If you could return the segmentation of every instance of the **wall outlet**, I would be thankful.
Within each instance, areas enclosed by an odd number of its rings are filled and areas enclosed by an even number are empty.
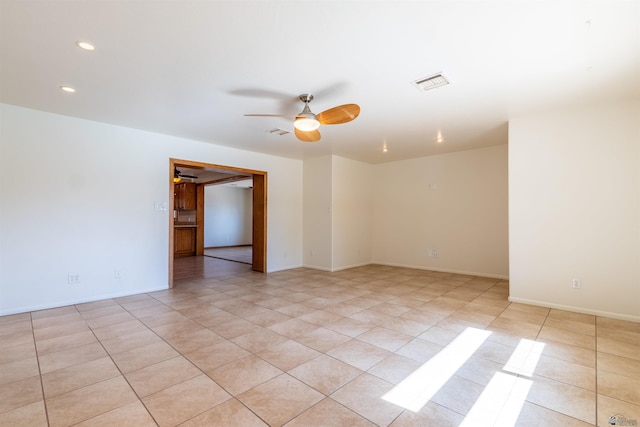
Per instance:
[[[123,274],[124,273],[120,270],[116,269],[115,271],[114,269],[114,278],[118,279],[122,278]]]
[[[579,278],[573,278],[572,281],[572,288],[576,289],[580,289],[581,287],[581,282]]]
[[[435,248],[431,248],[428,254],[429,257],[434,258],[439,258],[439,250]]]
[[[71,284],[76,284],[80,283],[80,278],[79,274],[73,273],[69,273],[68,276],[68,283]]]

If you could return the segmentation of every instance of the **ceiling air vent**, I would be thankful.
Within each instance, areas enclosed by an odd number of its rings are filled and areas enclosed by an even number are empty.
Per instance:
[[[279,128],[273,128],[266,131],[265,132],[273,134],[276,134],[281,136],[284,135],[291,133],[291,131]]]
[[[427,77],[419,79],[410,83],[422,91],[426,91],[432,89],[449,84],[450,82],[443,74],[439,73]]]

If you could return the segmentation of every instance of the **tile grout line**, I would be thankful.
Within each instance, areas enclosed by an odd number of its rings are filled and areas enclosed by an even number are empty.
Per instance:
[[[594,338],[596,341],[596,346],[594,350],[595,368],[594,366],[595,384],[595,388],[594,392],[595,398],[595,420],[593,425],[597,425],[597,401],[598,397],[597,388],[597,327],[597,316],[594,316],[595,328],[595,334]],[[577,420],[582,421],[582,420],[573,416],[556,411],[550,408],[544,407],[532,402],[528,402],[530,403],[547,410],[555,412],[572,418]],[[551,312],[554,308],[549,308],[546,316],[536,337],[537,342],[542,329],[542,328],[546,323],[547,319],[549,319]],[[585,390],[589,391],[588,389],[584,389],[575,385],[561,381],[559,382]],[[556,359],[555,357],[551,356],[546,356],[551,358]]]
[[[160,425],[144,403],[142,399],[138,394],[129,381],[116,362],[113,358],[111,353],[105,348],[102,342],[99,337],[95,333],[94,328],[87,323],[87,326],[100,345],[107,355],[122,377],[128,385],[138,400],[143,406],[149,415],[158,427]],[[107,411],[100,414],[97,414],[81,422],[87,421],[111,411]],[[132,315],[129,311],[114,299],[111,299],[119,306],[128,313]],[[108,379],[100,381],[100,382],[109,380]],[[136,320],[140,320],[136,318]],[[84,319],[86,323],[86,319]]]
[[[187,292],[185,294],[179,293],[176,295],[184,297],[184,303],[176,305],[170,300],[166,303],[159,299],[165,293],[144,293],[144,297],[149,298],[170,309],[167,313],[179,313],[184,319],[192,321],[200,328],[210,331],[218,335],[214,330],[201,323],[197,320],[194,319],[199,317],[195,314],[200,310],[186,311],[191,307],[198,309],[197,304],[190,304],[190,301],[195,302],[198,298],[209,294],[198,293],[197,286],[184,288]],[[322,297],[314,290],[321,288],[314,281],[314,277],[291,276],[287,276],[286,281],[284,277],[281,282],[270,284],[265,282],[264,285],[269,287],[264,289],[269,289],[278,290],[276,289],[287,290],[294,292],[307,294],[309,298],[300,300],[304,296],[299,294],[299,298],[295,301],[291,301],[291,305],[298,304],[305,304],[314,299]],[[215,280],[216,283],[223,288],[226,286],[226,291],[221,291],[214,287],[208,286],[206,282],[212,280],[207,278],[207,281],[201,281],[195,285],[202,286],[201,285],[221,293],[229,293],[229,295],[236,299],[243,299],[243,296],[247,296],[250,294],[241,293],[241,289],[245,288],[247,291],[253,286],[259,286],[264,284],[262,282],[250,281],[240,281],[240,279],[233,281],[223,281]],[[370,281],[368,287],[366,282],[361,281],[363,280],[351,280],[351,278],[344,278],[339,282],[333,281],[324,283],[334,291],[338,292],[339,291],[346,286],[357,285],[353,287],[365,291],[369,291],[371,296],[372,293],[383,292],[386,288],[393,284],[388,284],[372,285]],[[227,392],[227,390],[216,382],[199,367],[187,357],[186,353],[178,350],[164,338],[162,337],[143,321],[141,319],[147,317],[140,312],[140,316],[133,315],[132,312],[125,308],[122,304],[126,304],[127,300],[120,303],[116,301],[112,301],[125,312],[133,317],[131,320],[135,319],[143,325],[145,330],[151,330],[158,339],[163,342],[175,351],[192,365],[197,368],[200,373],[204,375]],[[598,397],[598,384],[597,369],[599,365],[599,360],[597,356],[598,352],[598,343],[599,329],[598,327],[600,318],[598,316],[594,316],[595,324],[595,332],[594,336],[595,344],[594,352],[595,362],[595,406],[596,423],[598,420],[598,403],[600,399]],[[47,401],[44,394],[44,386],[43,377],[40,364],[40,358],[37,351],[34,323],[37,319],[31,315],[35,312],[31,312],[29,315],[31,326],[31,337],[35,347],[36,347],[36,354],[40,379],[40,386],[43,396],[45,415],[47,419],[49,423]],[[360,309],[359,313],[366,310],[368,312],[394,298],[400,298],[403,296],[411,295],[412,292],[416,292],[425,287],[424,285],[418,288],[408,283],[407,289],[411,288],[413,290],[409,290],[400,294],[393,293],[392,295],[385,299],[376,299],[377,303],[372,306],[366,307],[363,305],[357,305]],[[347,382],[328,395],[320,392],[324,397],[313,405],[308,407],[298,414],[286,422],[294,420],[313,408],[326,398],[329,398],[336,403],[350,412],[365,419],[369,419],[339,402],[336,401],[330,396],[345,387],[350,382]],[[110,359],[116,366],[120,374],[125,380],[136,396],[138,400],[142,403],[150,417],[157,423],[144,403],[127,380],[125,375],[115,362],[115,361],[111,354],[105,348],[102,341],[98,339],[95,333],[96,328],[88,327],[95,339],[99,342],[102,349],[106,352]],[[458,299],[466,302],[465,308],[479,298],[488,295],[493,289],[503,290],[501,285],[498,289],[496,283],[488,289],[484,291],[477,297],[470,301],[465,301],[467,295],[458,294],[457,296],[452,295],[451,298]],[[544,328],[547,322],[551,320],[557,320],[550,315],[552,314],[551,309],[548,309],[542,321],[538,325],[534,340],[539,341],[541,336],[541,332]],[[247,320],[246,316],[245,316],[244,312],[233,314],[237,311],[234,308],[234,312],[230,312],[225,309],[213,305],[210,301],[202,300],[202,302],[206,302],[205,306],[214,307],[221,311],[242,319]],[[494,313],[498,314],[494,316],[494,321],[504,314],[508,309],[513,304],[507,301],[507,305],[496,304]],[[240,403],[242,407],[263,421],[266,421],[248,407],[233,394],[229,393],[230,397],[225,402],[233,400]],[[563,412],[556,411],[546,406],[526,401],[530,404],[556,414],[569,417],[576,420],[578,419]],[[343,303],[347,303],[352,300],[362,298],[367,298],[368,294],[362,295],[353,294],[348,300],[341,300],[328,305],[333,305]],[[308,304],[310,310],[325,310],[327,306],[322,304],[322,301],[318,300],[315,304]],[[283,298],[282,293],[276,292],[271,293],[263,293],[265,297],[278,298]],[[262,358],[257,352],[259,350],[251,350],[249,353],[268,364],[272,365],[269,361]],[[402,319],[402,313],[398,314],[387,314],[383,309],[378,313],[395,318]],[[265,308],[272,311],[277,311],[274,309],[270,309],[247,299],[245,302],[256,307]],[[318,352],[320,353],[309,360],[315,359],[323,355],[339,361],[342,361],[324,352]],[[355,336],[348,336],[349,340],[353,340],[360,341],[359,337],[369,332],[363,332]],[[385,328],[384,323],[380,325],[376,323],[364,322],[371,326],[373,325],[373,329],[377,328]],[[269,329],[269,326],[264,326],[251,320],[247,321],[260,328]],[[491,301],[489,301],[489,296],[477,304],[481,304],[486,301],[486,306],[492,306]],[[356,377],[350,380],[352,381],[360,377],[365,373],[369,373],[370,368],[364,371],[363,371]],[[454,289],[460,289],[464,288],[465,283],[457,283]],[[316,388],[302,380],[298,380],[311,388],[319,392]],[[297,342],[297,336],[290,339],[289,335],[282,335],[286,338]],[[403,411],[394,418],[391,422],[395,422],[405,411]],[[302,284],[307,282],[305,281],[310,280],[315,283],[304,286]],[[282,373],[289,375],[293,378],[298,379],[287,371],[282,371]],[[378,347],[373,342],[361,341],[361,342]],[[89,325],[91,319],[82,319],[85,324]],[[320,327],[326,327],[325,323],[319,325],[315,323],[311,323],[315,326]],[[301,316],[288,315],[293,319],[300,319]],[[149,307],[148,314],[150,316],[156,316],[152,314],[151,306]],[[201,415],[202,414],[195,414],[188,419],[190,420]],[[548,356],[560,360],[566,360],[563,358],[556,355],[558,357]],[[141,309],[145,308],[144,302],[140,301]],[[428,330],[436,326],[437,326],[437,322],[435,325],[428,325]],[[377,320],[373,317],[369,318],[365,316],[363,318],[370,320]],[[422,293],[421,294],[420,298],[416,297],[418,301],[426,294]],[[573,385],[572,381],[565,382],[561,381],[566,384]],[[490,324],[484,327],[484,329],[490,329]],[[412,334],[410,334],[413,339],[419,338]],[[134,305],[130,308],[138,312]],[[463,308],[457,308],[453,313],[461,310]],[[451,324],[452,330],[455,332],[454,324]],[[220,404],[206,410],[205,412],[223,403],[222,401]],[[229,342],[234,342],[229,339],[222,337]],[[343,318],[347,319],[351,316],[342,316]],[[574,331],[570,328],[564,331]],[[76,305],[75,309],[78,313],[78,308]],[[360,303],[367,304],[364,300]],[[173,321],[169,321],[168,324],[174,323]],[[385,281],[394,282],[391,279]],[[432,299],[438,298],[438,296],[434,296]],[[388,329],[392,332],[396,329]],[[448,406],[442,406],[447,410]],[[90,419],[99,415],[95,415],[88,419]],[[106,324],[102,326],[112,326],[107,324]],[[397,351],[391,351],[391,353],[396,353]],[[96,325],[101,324],[96,321]],[[309,347],[305,345],[301,343],[302,346]],[[204,305],[201,309],[205,310]],[[395,332],[402,333],[400,330]],[[375,277],[370,276],[372,280]],[[474,286],[473,289],[479,289]],[[341,332],[333,331],[339,334]],[[235,275],[231,275],[228,277],[232,277]],[[189,346],[183,348],[191,348]],[[281,369],[274,365],[277,369]],[[378,377],[383,380],[385,378]],[[426,282],[429,283],[436,283],[434,282]],[[82,316],[82,311],[79,312]],[[442,326],[446,328],[446,325]],[[379,347],[385,350],[385,348]],[[444,294],[438,295],[443,296]],[[372,330],[370,327],[369,331]],[[276,331],[271,331],[276,333]]]
[[[595,324],[595,333],[594,337],[595,343],[594,355],[595,361],[595,420],[594,425],[598,423],[598,406],[599,401],[598,382],[598,326],[598,322],[599,316],[595,316],[594,322]]]
[[[34,346],[36,361],[38,368],[39,380],[41,389],[43,405],[44,407],[46,421],[48,426],[50,425],[49,416],[48,406],[44,388],[43,379],[43,375],[41,370],[40,361],[40,357],[38,353],[38,349],[37,344],[35,337],[35,329],[34,329],[32,312],[29,312],[29,318],[31,326],[31,330],[32,340]]]
[[[159,338],[163,342],[177,352],[180,356],[186,360],[208,378],[210,379],[228,393],[229,392],[212,379],[201,369],[190,360],[186,356],[163,337],[142,321],[134,314],[118,302],[114,301],[124,310],[132,316],[146,328]],[[127,383],[156,424],[159,426],[160,424],[153,415],[152,413],[145,403],[143,399],[134,388],[124,373],[120,369],[116,362],[112,359],[112,360]],[[172,307],[157,299],[152,295],[145,293],[145,295],[176,312],[180,313]],[[190,420],[206,412],[212,408],[209,408],[199,414],[197,414],[190,418],[181,422],[181,424]],[[194,377],[179,382],[169,387],[171,387],[186,382],[196,377]],[[140,369],[144,369],[144,368],[162,363],[162,361],[140,368]],[[111,354],[105,349],[111,358]],[[150,396],[156,393],[155,392],[149,395]],[[225,403],[223,401],[219,404]],[[234,396],[229,393],[232,397]]]
[[[202,412],[194,415],[188,419],[181,422],[181,424],[191,420],[207,412],[212,409],[229,401],[234,400],[238,402],[245,408],[251,412],[268,425],[268,422],[261,417],[250,408],[245,405],[236,395],[228,390],[222,385],[217,382],[198,366],[194,363],[181,351],[174,346],[150,327],[143,322],[134,314],[121,305],[121,307],[152,332],[162,341],[173,349],[182,357],[209,379],[228,394],[230,398],[210,408],[208,408]],[[162,301],[147,293],[144,294],[169,308],[174,312],[178,313],[208,330],[219,336],[227,341],[231,342],[231,340],[221,336],[214,331],[194,320]],[[137,393],[124,374],[123,372],[122,375],[143,405],[157,424],[160,425],[155,419],[141,397]],[[169,387],[171,387],[188,381],[194,378],[188,378]],[[158,362],[148,366],[152,366],[163,362]],[[252,352],[248,354],[259,357]],[[268,381],[267,380],[253,387],[255,387]],[[225,310],[221,309],[219,310],[229,313]],[[268,361],[264,361],[272,366]],[[280,369],[274,366],[278,371]],[[210,306],[215,306],[209,303]],[[235,362],[229,362],[228,364]]]

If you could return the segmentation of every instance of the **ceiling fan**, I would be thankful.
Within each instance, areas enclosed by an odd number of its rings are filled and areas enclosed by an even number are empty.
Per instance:
[[[194,175],[192,175],[184,174],[177,169],[177,167],[174,167],[174,183],[179,183],[183,178],[190,179],[197,179],[198,177]]]
[[[272,114],[245,114],[245,116],[274,117],[285,117],[294,118],[294,131],[297,138],[304,142],[315,142],[321,139],[320,132],[317,130],[321,124],[340,124],[349,122],[355,119],[360,114],[360,107],[356,104],[346,104],[334,107],[324,111],[316,115],[309,109],[309,104],[315,97],[310,94],[303,94],[298,97],[305,105],[303,110],[295,116]]]

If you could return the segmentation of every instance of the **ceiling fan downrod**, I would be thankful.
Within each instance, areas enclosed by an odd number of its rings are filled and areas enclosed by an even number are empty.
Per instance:
[[[311,94],[301,94],[300,96],[299,94],[299,99],[305,103],[306,105],[314,99],[314,96]]]

